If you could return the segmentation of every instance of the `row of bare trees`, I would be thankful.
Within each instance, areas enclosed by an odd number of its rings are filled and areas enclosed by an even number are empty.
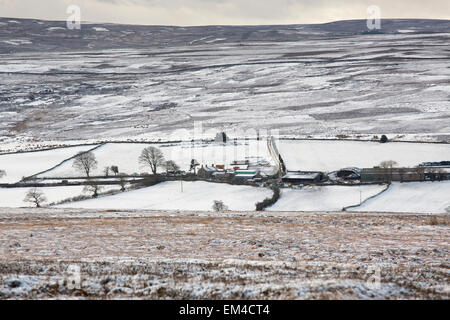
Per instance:
[[[167,173],[172,172],[180,171],[180,167],[172,160],[166,160],[162,152],[158,148],[151,146],[148,147],[144,148],[139,158],[139,163],[150,168],[153,174],[156,174],[158,167],[163,167]]]
[[[179,171],[179,166],[172,160],[166,160],[162,152],[156,147],[151,146],[144,149],[143,150],[139,158],[139,163],[150,168],[153,174],[157,174],[157,167],[163,167],[167,173]],[[196,159],[192,159],[190,165],[190,171],[196,173],[196,168],[200,165]]]
[[[151,146],[143,149],[138,159],[139,163],[150,168],[152,173],[156,175],[158,167],[163,167],[168,172],[176,172],[181,168],[172,160],[166,160],[162,152],[156,147]],[[75,156],[73,164],[74,168],[83,173],[89,178],[93,170],[97,169],[98,165],[95,155],[91,152],[81,152]],[[118,176],[119,172],[118,166],[112,165],[114,166],[104,168],[103,172],[107,177],[111,171]],[[200,164],[194,159],[191,160],[191,170],[194,170]]]

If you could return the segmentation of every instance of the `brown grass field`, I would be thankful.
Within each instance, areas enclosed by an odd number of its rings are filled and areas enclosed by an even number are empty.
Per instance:
[[[450,264],[449,260],[450,216],[421,214],[264,212],[260,213],[228,213],[186,212],[65,210],[64,209],[0,209],[0,299],[110,299],[127,298],[150,299],[411,299],[450,299]]]

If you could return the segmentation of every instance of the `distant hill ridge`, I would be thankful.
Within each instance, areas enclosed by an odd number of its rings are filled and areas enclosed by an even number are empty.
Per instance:
[[[138,48],[184,46],[207,45],[213,43],[245,43],[274,41],[278,42],[335,37],[372,33],[383,33],[391,34],[402,33],[410,35],[424,33],[445,33],[450,32],[450,20],[404,19],[382,19],[381,29],[374,32],[367,29],[366,20],[355,20],[339,21],[321,24],[275,25],[247,26],[195,26],[189,27],[115,24],[107,23],[83,23],[80,30],[67,30],[65,21],[49,21],[32,19],[0,18],[0,53],[57,51],[124,48]]]

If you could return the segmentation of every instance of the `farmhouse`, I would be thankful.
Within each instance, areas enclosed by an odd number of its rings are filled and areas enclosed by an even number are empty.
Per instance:
[[[318,183],[324,180],[324,174],[321,172],[312,172],[292,171],[288,171],[285,176],[282,177],[282,182],[286,183],[295,184],[309,184]]]
[[[215,174],[218,170],[213,166],[207,166],[209,165],[203,166],[203,164],[199,170],[198,169],[197,175],[202,178],[208,179],[212,177],[213,175],[214,172]]]

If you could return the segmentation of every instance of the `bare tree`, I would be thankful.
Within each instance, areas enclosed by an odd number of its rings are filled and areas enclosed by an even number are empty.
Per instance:
[[[218,200],[214,200],[213,204],[212,209],[217,212],[226,211],[228,210],[228,208],[222,201]]]
[[[425,180],[425,167],[420,166],[416,166],[413,170],[416,174],[418,179],[421,180]]]
[[[162,153],[158,148],[151,146],[144,149],[143,150],[139,158],[139,162],[144,165],[150,167],[154,175],[155,173],[156,175],[157,169],[159,166],[163,165],[164,161],[164,157]]]
[[[106,166],[103,171],[106,177],[108,177],[109,176],[110,168],[111,167]]]
[[[389,161],[384,161],[380,163],[380,167],[382,168],[386,168],[391,169],[394,167],[398,164],[397,162],[392,160],[387,160]]]
[[[437,173],[436,172],[438,180],[441,181],[445,179],[447,175],[447,172],[442,168],[438,168]]]
[[[169,160],[164,163],[164,168],[166,169],[166,173],[173,172],[175,172],[179,170],[180,169],[178,165],[172,160]]]
[[[196,167],[200,165],[196,159],[192,159],[191,162],[190,167],[190,171],[194,170],[192,171],[194,171],[194,176],[196,173]]]
[[[84,192],[91,192],[93,198],[97,198],[99,194],[98,194],[99,192],[102,188],[97,182],[92,180],[88,180],[88,183],[83,189]]]
[[[126,187],[126,183],[125,174],[124,173],[120,173],[119,176],[119,183],[121,187],[121,191],[124,192],[126,190],[125,185]]]
[[[393,172],[393,168],[398,164],[397,162],[392,160],[387,160],[389,161],[385,161],[381,162],[379,166],[384,169],[384,173],[386,178],[387,183],[392,181]]]
[[[432,167],[427,170],[427,172],[428,174],[434,182],[436,180],[441,181],[445,178],[446,174],[445,170],[441,168]]]
[[[404,181],[407,176],[407,169],[405,168],[399,168],[398,170],[400,181],[400,182],[404,182]]]
[[[118,166],[113,165],[112,167],[111,165],[111,170],[115,175],[119,174],[119,170]]]
[[[0,178],[4,177],[5,175],[6,177],[6,171],[5,170],[1,170],[0,168]]]
[[[35,206],[39,208],[43,203],[47,201],[47,200],[42,191],[36,188],[31,188],[26,194],[24,200],[25,202],[29,202],[34,204]]]
[[[73,163],[73,167],[80,171],[85,173],[88,178],[89,178],[91,171],[97,168],[98,163],[96,159],[94,154],[91,152],[81,152],[77,154]]]

